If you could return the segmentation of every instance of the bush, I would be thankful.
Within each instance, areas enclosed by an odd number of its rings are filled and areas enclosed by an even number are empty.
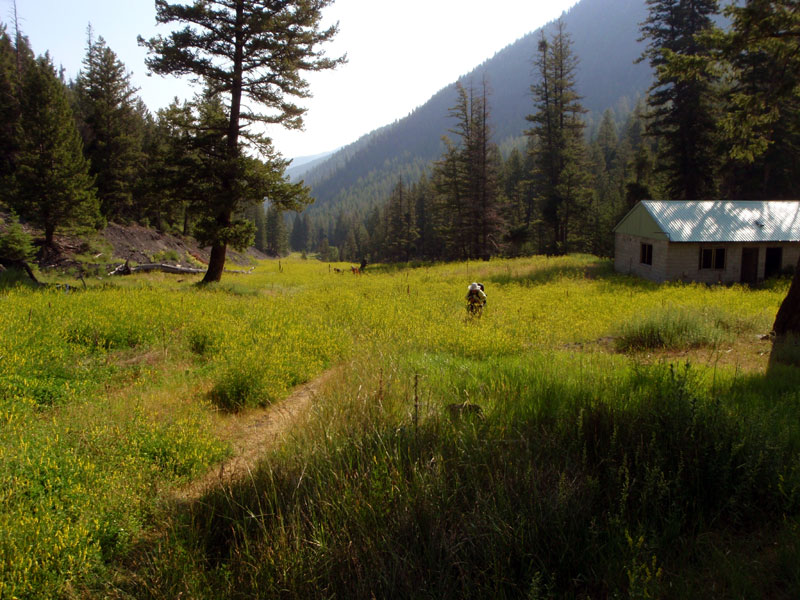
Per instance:
[[[616,346],[620,352],[661,349],[668,350],[681,350],[706,346],[712,346],[730,338],[732,334],[738,333],[749,328],[748,324],[739,322],[724,315],[707,313],[702,311],[669,308],[663,311],[651,314],[623,324],[619,329]]]
[[[0,235],[0,257],[11,260],[18,261],[25,261],[31,259],[34,255],[35,251],[33,245],[31,236],[25,232],[16,217],[12,214],[12,221],[6,232]]]
[[[178,263],[181,259],[179,254],[176,250],[172,249],[167,249],[154,254],[152,258],[153,262],[158,263],[169,262]]]
[[[215,406],[224,411],[231,412],[237,412],[247,407],[261,407],[266,406],[274,400],[264,380],[262,372],[257,365],[235,364],[229,367],[220,377],[209,393],[209,399]]]

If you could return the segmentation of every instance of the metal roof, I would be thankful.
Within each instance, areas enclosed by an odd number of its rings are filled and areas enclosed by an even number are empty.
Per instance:
[[[800,201],[668,201],[646,200],[641,203],[672,242],[775,242],[800,241]]]

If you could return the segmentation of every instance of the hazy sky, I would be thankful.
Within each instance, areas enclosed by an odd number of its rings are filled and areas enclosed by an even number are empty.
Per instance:
[[[308,74],[313,97],[303,102],[307,109],[304,131],[292,132],[276,127],[268,132],[280,152],[287,157],[307,156],[329,151],[352,142],[364,134],[406,116],[440,90],[527,33],[558,17],[578,0],[377,0],[338,0],[324,12],[326,23],[340,22],[340,34],[326,49],[328,56],[348,55],[349,63],[331,72]],[[147,38],[158,32],[166,33],[168,29],[156,29],[154,1],[148,0],[17,0],[20,25],[38,55],[49,49],[56,65],[63,65],[68,79],[75,79],[85,54],[87,25],[91,23],[95,37],[102,36],[132,74],[132,80],[146,104],[154,111],[168,104],[174,96],[189,98],[195,91],[183,81],[173,77],[147,76],[144,61],[147,52],[136,44],[137,34]],[[0,21],[12,23],[13,0],[0,0]]]

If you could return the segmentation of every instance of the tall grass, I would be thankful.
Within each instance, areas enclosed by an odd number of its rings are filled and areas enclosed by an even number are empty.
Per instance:
[[[675,350],[712,346],[725,342],[730,342],[742,334],[755,332],[753,324],[714,308],[695,309],[678,308],[670,306],[660,310],[633,318],[620,326],[616,341],[617,349],[624,352],[658,349]]]
[[[731,378],[715,389],[690,366],[627,367],[612,358],[529,355],[463,363],[456,357],[441,356],[427,364],[388,359],[379,373],[336,382],[302,440],[272,455],[250,479],[208,495],[190,511],[189,520],[176,530],[184,553],[157,555],[145,577],[161,581],[146,597],[172,597],[187,586],[196,597],[427,598],[664,596],[674,583],[669,576],[684,568],[697,540],[714,532],[750,531],[774,522],[796,527],[800,496],[799,436],[788,406],[778,420],[792,435],[775,436],[771,419],[753,420],[747,408],[757,395],[746,381]],[[451,421],[446,404],[468,395],[485,408],[483,421]],[[787,537],[776,570],[792,569],[800,547]],[[783,590],[784,581],[761,579],[764,592]],[[413,373],[422,377],[415,420]],[[771,397],[780,402],[797,401],[794,392]],[[799,590],[796,577],[787,597]],[[723,405],[723,396],[738,400]]]
[[[618,335],[620,325],[674,305],[720,334],[709,343],[723,346],[767,331],[786,286],[756,291],[675,284],[658,286],[609,273],[608,265],[583,256],[424,266],[417,269],[338,275],[316,261],[263,262],[251,276],[230,276],[222,286],[196,287],[195,281],[158,274],[89,283],[86,291],[33,290],[18,286],[0,288],[0,498],[0,597],[53,597],[75,595],[152,597],[353,596],[439,596],[651,593],[683,563],[672,547],[689,547],[702,536],[771,528],[783,554],[764,573],[765,580],[798,555],[788,540],[797,518],[797,385],[794,369],[773,380],[723,367],[694,365],[687,371],[658,365],[642,366],[626,354],[606,355],[595,341]],[[170,507],[168,491],[205,471],[231,450],[214,428],[222,413],[266,406],[334,364],[343,365],[340,378],[316,402],[312,421],[292,433],[295,441],[275,451],[249,481],[211,495],[193,507]],[[466,321],[463,304],[466,285],[476,279],[488,284],[489,307],[480,321]],[[484,418],[450,421],[447,404],[479,404]]]

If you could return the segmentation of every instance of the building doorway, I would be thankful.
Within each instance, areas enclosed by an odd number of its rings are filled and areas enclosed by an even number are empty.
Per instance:
[[[782,269],[782,247],[769,247],[766,249],[765,270],[765,279],[780,276]]]
[[[741,282],[750,285],[755,285],[758,280],[758,270],[759,248],[755,247],[744,247],[742,250],[741,273]]]

